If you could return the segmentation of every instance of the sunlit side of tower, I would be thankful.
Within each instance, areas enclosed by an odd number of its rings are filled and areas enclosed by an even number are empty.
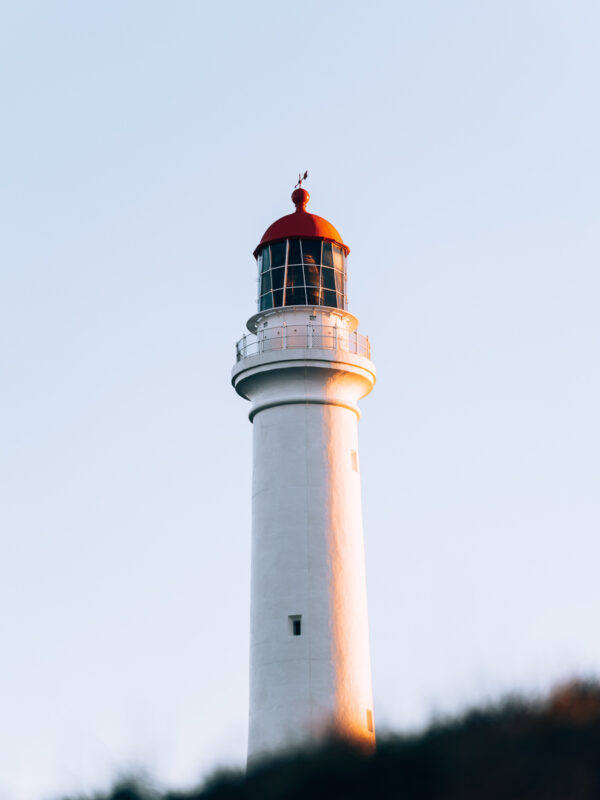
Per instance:
[[[370,392],[376,380],[368,339],[357,332],[358,320],[347,311],[346,260],[349,250],[336,229],[327,221],[306,211],[309,194],[300,187],[291,195],[297,210],[270,225],[254,253],[258,265],[259,311],[246,323],[250,332],[237,343],[232,382],[237,392],[251,403],[249,417],[253,424],[253,453],[249,761],[293,746],[319,742],[330,734],[374,747],[374,732],[358,445],[358,400]]]

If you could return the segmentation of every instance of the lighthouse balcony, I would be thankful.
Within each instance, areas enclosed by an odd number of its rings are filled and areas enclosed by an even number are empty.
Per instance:
[[[257,354],[296,349],[315,349],[337,351],[341,351],[370,358],[370,342],[366,335],[337,326],[314,324],[296,324],[271,327],[260,330],[255,334],[248,334],[242,337],[236,344],[236,362]]]

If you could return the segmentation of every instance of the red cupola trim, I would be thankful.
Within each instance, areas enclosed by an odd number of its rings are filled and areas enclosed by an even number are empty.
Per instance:
[[[308,191],[302,188],[296,188],[291,197],[296,207],[295,212],[279,219],[266,230],[259,244],[253,254],[256,259],[264,245],[292,238],[321,239],[339,245],[344,251],[347,256],[350,251],[349,247],[344,243],[340,234],[332,224],[323,218],[306,211],[306,206],[310,198]]]
[[[305,212],[306,210],[306,206],[310,198],[310,196],[307,190],[299,188],[292,193],[291,198],[296,207],[296,213]]]

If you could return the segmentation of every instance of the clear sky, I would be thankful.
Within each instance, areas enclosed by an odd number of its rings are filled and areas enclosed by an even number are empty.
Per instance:
[[[371,338],[379,384],[363,405],[360,438],[376,722],[380,731],[413,729],[432,717],[511,690],[540,691],[573,674],[600,674],[599,424],[600,8],[596,0],[421,0],[394,2],[67,2],[0,3],[0,420],[0,799],[36,800],[103,786],[119,771],[145,768],[166,786],[187,786],[220,764],[242,764],[246,741],[251,442],[246,406],[229,385],[235,345],[256,305],[253,250],[269,223],[293,209],[289,197],[299,171],[309,169],[310,210],[331,220],[349,245],[349,306]]]

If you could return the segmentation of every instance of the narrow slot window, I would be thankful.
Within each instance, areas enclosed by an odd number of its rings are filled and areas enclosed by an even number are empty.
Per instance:
[[[358,455],[356,450],[351,450],[351,462],[353,471],[358,472]]]
[[[291,615],[288,617],[289,625],[289,632],[291,636],[302,636],[302,620],[301,615]]]
[[[374,732],[373,718],[373,714],[371,709],[367,709],[366,713],[367,721],[367,728],[369,732]]]

